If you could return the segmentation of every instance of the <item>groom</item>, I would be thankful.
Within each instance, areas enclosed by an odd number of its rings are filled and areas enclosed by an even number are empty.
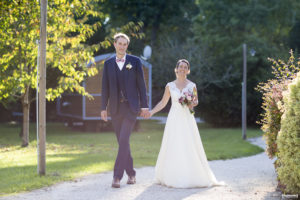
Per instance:
[[[146,93],[146,88],[140,58],[126,54],[126,51],[130,42],[130,40],[128,36],[122,33],[119,33],[114,36],[114,47],[117,55],[105,61],[102,79],[102,89],[101,112],[101,116],[102,120],[107,121],[107,110],[110,110],[111,118],[117,138],[119,146],[118,152],[114,167],[114,171],[112,187],[116,188],[120,188],[120,181],[123,176],[125,170],[129,178],[128,179],[127,184],[136,184],[136,179],[135,177],[136,173],[133,167],[133,160],[131,156],[129,139],[138,115],[138,114],[145,118],[149,115]]]

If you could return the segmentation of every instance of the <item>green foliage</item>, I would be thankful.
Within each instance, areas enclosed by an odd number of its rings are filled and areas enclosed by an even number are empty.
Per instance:
[[[66,0],[54,0],[48,2],[47,25],[47,66],[59,69],[58,84],[55,88],[47,88],[47,100],[53,100],[65,91],[75,91],[86,96],[87,94],[81,84],[85,77],[93,75],[97,73],[94,68],[86,68],[86,62],[92,59],[94,51],[108,44],[107,40],[99,44],[87,46],[84,43],[94,32],[101,24],[99,23],[90,24],[86,23],[89,17],[98,17],[102,15],[97,11],[93,0],[82,1],[76,0],[71,2]],[[31,89],[36,88],[37,58],[38,47],[37,42],[39,38],[40,18],[40,7],[38,1],[21,0],[23,1],[2,1],[1,5],[0,40],[0,51],[2,55],[0,59],[1,78],[0,79],[0,99],[14,97],[21,97]]]
[[[186,33],[191,22],[195,12],[197,12],[197,8],[195,5],[195,0],[187,0],[183,1],[179,0],[166,1],[148,0],[110,0],[103,3],[104,8],[106,9],[110,16],[110,22],[112,26],[120,26],[125,23],[130,21],[137,22],[142,21],[144,24],[144,29],[143,29],[146,34],[145,41],[153,46],[156,40],[162,36],[160,35],[165,35],[172,34],[176,33],[183,39],[187,37]],[[142,47],[143,49],[144,45],[143,43]]]
[[[278,147],[278,153],[277,168],[278,178],[280,182],[283,186],[283,191],[287,193],[300,194],[300,164],[299,166],[300,158],[300,72],[297,76],[288,87],[288,91],[283,93],[284,109],[284,113],[281,119],[281,128],[278,137],[277,141]]]
[[[278,151],[277,144],[277,135],[281,128],[281,122],[280,124],[281,117],[284,111],[283,109],[284,103],[282,97],[283,92],[287,90],[288,85],[300,70],[300,62],[296,62],[292,51],[291,49],[289,59],[286,63],[282,60],[278,59],[277,61],[273,59],[269,59],[272,63],[272,67],[275,78],[267,81],[266,83],[261,83],[255,88],[263,94],[262,101],[263,99],[262,108],[265,112],[261,116],[261,120],[257,123],[259,123],[266,139],[267,147],[267,153],[271,159],[272,158],[277,155]]]
[[[300,3],[292,0],[285,1],[277,0],[265,0],[257,1],[243,0],[239,1],[227,0],[211,1],[213,0],[197,0],[200,11],[193,24],[194,44],[200,45],[207,50],[209,61],[211,67],[210,71],[218,75],[223,74],[226,69],[230,68],[238,76],[233,76],[226,82],[229,84],[212,84],[202,92],[205,96],[204,100],[199,102],[199,105],[203,119],[208,122],[217,125],[237,125],[241,123],[241,90],[243,58],[242,44],[247,43],[248,51],[252,48],[256,51],[256,55],[252,58],[248,53],[247,58],[247,110],[252,110],[247,115],[248,124],[254,124],[261,110],[259,108],[261,98],[253,88],[260,82],[267,80],[270,76],[270,70],[265,58],[270,57],[276,58],[283,57],[283,53],[287,49],[289,32],[295,23],[295,16],[299,10]]]
[[[299,18],[296,24],[295,24],[289,34],[289,44],[291,48],[295,51],[300,51],[300,36],[299,38],[300,32],[300,20]]]

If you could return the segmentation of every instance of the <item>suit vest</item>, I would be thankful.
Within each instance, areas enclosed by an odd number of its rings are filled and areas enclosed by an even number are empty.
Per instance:
[[[125,75],[125,66],[123,66],[122,70],[120,70],[117,64],[115,64],[116,76],[118,84],[117,83],[118,91],[118,96],[119,102],[122,101],[127,101],[128,98],[127,97],[125,85],[126,84]]]

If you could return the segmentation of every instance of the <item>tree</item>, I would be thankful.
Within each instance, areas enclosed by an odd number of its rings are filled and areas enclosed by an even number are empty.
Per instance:
[[[280,57],[284,58],[283,52],[288,48],[288,34],[295,22],[295,17],[299,9],[300,3],[291,0],[287,1],[275,0],[270,1],[244,0],[240,1],[228,0],[213,1],[199,0],[198,5],[200,10],[199,15],[195,18],[193,30],[195,44],[202,45],[206,48],[209,53],[208,57],[212,66],[211,70],[215,75],[220,76],[223,74],[225,69],[232,68],[234,73],[239,76],[232,76],[226,84],[210,84],[202,93],[204,96],[199,105],[203,119],[206,121],[218,125],[236,125],[240,124],[241,118],[241,93],[242,71],[242,44],[246,43],[249,48],[255,48],[256,54],[254,57],[248,56],[248,100],[248,105],[247,110],[252,111],[247,114],[248,122],[254,125],[260,111],[261,98],[254,89],[258,82],[264,81],[270,77],[270,69],[266,58],[271,57],[276,58]]]
[[[300,31],[300,20],[298,20],[296,24],[293,27],[289,34],[289,44],[291,48],[295,51],[299,52],[300,50],[300,37],[299,39]]]
[[[23,123],[22,146],[27,146],[29,142],[29,114],[30,104],[34,99],[33,92],[36,87],[37,61],[39,30],[40,9],[37,1],[25,0],[17,0],[13,1],[1,1],[0,6],[1,17],[0,26],[0,51],[1,55],[0,60],[0,101],[15,101],[20,100],[23,108]],[[97,12],[97,5],[91,0],[82,1],[78,0],[69,1],[67,0],[53,0],[48,2],[47,47],[47,66],[59,70],[58,81],[56,87],[47,89],[47,100],[53,100],[66,91],[77,92],[84,95],[88,95],[80,83],[87,77],[97,73],[96,68],[86,68],[86,62],[92,59],[94,51],[110,44],[108,41],[89,46],[84,43],[94,32],[101,24],[99,22],[92,24],[85,23],[90,17],[103,17],[101,13]]]
[[[193,16],[197,13],[197,8],[195,5],[195,0],[184,0],[186,1],[176,0],[169,1],[163,0],[133,0],[129,1],[125,0],[111,0],[104,2],[104,6],[108,12],[110,17],[110,24],[113,26],[119,26],[129,21],[138,22],[140,21],[144,23],[143,29],[146,35],[144,42],[149,43],[154,46],[158,39],[166,36],[167,35],[174,35],[175,32],[179,38],[183,39],[187,37],[188,28],[192,21]]]

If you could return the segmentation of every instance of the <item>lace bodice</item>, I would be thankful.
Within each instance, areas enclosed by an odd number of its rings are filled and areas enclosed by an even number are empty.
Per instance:
[[[172,101],[172,105],[177,104],[179,104],[180,105],[178,101],[180,97],[181,97],[183,93],[189,91],[189,92],[193,92],[193,90],[196,86],[193,82],[189,82],[182,90],[179,90],[174,82],[170,82],[166,85],[169,86],[170,93]]]

